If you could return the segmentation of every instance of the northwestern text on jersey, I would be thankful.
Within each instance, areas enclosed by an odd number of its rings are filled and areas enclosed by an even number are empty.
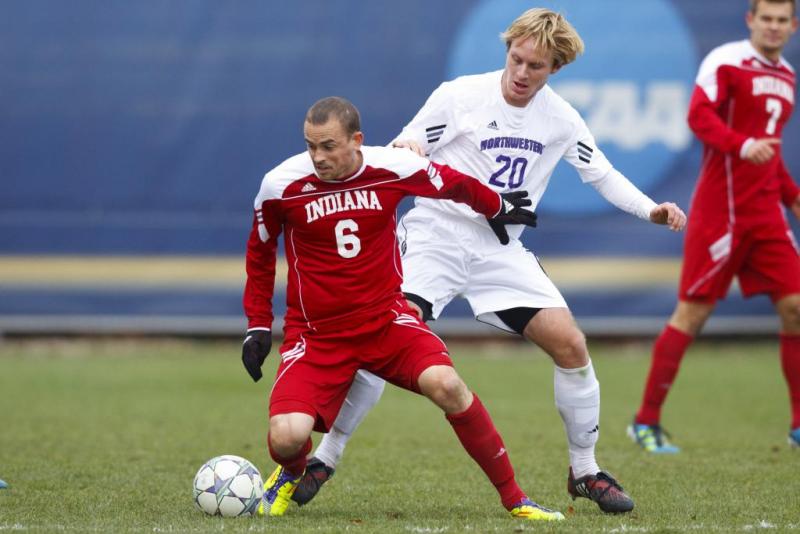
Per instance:
[[[488,149],[501,148],[509,148],[527,150],[540,154],[543,152],[544,146],[541,142],[530,139],[517,137],[506,137],[496,137],[480,140],[480,150],[483,151]]]

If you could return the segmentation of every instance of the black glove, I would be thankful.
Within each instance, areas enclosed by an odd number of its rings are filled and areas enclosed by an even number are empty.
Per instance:
[[[528,206],[532,205],[532,201],[528,198],[528,191],[518,191],[509,193],[501,193],[502,204],[500,212],[494,218],[487,218],[490,227],[497,236],[501,244],[505,245],[509,243],[509,237],[505,226],[509,224],[522,224],[532,227],[536,227],[537,223],[537,215],[532,211],[523,208],[523,206]]]
[[[246,337],[243,344],[242,351],[242,361],[247,371],[254,381],[256,382],[262,378],[261,367],[270,351],[272,342],[271,335],[271,331],[260,329],[252,329],[247,331]]]

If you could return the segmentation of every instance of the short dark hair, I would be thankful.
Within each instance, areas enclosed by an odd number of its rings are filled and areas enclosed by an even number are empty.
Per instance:
[[[749,0],[751,13],[755,14],[757,10],[759,3],[763,2],[772,3],[792,3],[792,11],[793,17],[796,13],[796,0]]]
[[[341,97],[334,96],[324,98],[319,100],[310,107],[305,118],[306,122],[316,125],[324,124],[329,121],[332,115],[344,128],[347,134],[351,135],[361,130],[360,123],[360,116],[356,107],[350,101]]]

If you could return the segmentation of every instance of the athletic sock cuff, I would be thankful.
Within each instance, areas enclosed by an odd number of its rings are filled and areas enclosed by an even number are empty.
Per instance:
[[[287,468],[287,472],[294,477],[300,476],[302,473],[294,473],[287,467],[298,461],[299,459],[304,458],[312,450],[312,441],[310,437],[303,447],[293,456],[284,458],[278,455],[276,451],[272,448],[271,441],[268,436],[268,447],[271,458],[277,463]]]
[[[588,364],[582,367],[574,368],[564,368],[554,365],[555,371],[561,372],[565,374],[574,374],[581,373],[586,371],[592,367],[591,359]]]
[[[667,324],[664,329],[664,335],[669,336],[671,341],[681,343],[687,346],[694,340],[694,336],[684,332],[673,326],[669,324]]]
[[[453,425],[462,425],[467,424],[476,417],[477,417],[485,410],[478,396],[473,391],[473,401],[469,407],[465,411],[454,414],[445,414],[448,421]]]

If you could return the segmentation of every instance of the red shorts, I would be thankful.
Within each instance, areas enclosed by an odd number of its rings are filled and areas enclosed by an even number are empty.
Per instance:
[[[781,216],[746,223],[737,221],[731,232],[727,221],[711,222],[690,218],[685,239],[679,294],[681,300],[712,303],[726,296],[734,275],[738,278],[742,294],[747,297],[757,294],[768,294],[774,302],[787,295],[800,292],[800,257],[797,244],[785,218]]]
[[[365,369],[399,387],[419,393],[417,382],[420,374],[430,366],[439,365],[453,366],[445,344],[403,304],[394,319],[366,333],[351,334],[347,332],[323,335],[297,330],[287,330],[280,351],[282,361],[278,368],[270,399],[270,417],[280,414],[299,412],[308,414],[316,419],[314,430],[326,433],[331,427],[347,394],[356,372],[360,369]]]

